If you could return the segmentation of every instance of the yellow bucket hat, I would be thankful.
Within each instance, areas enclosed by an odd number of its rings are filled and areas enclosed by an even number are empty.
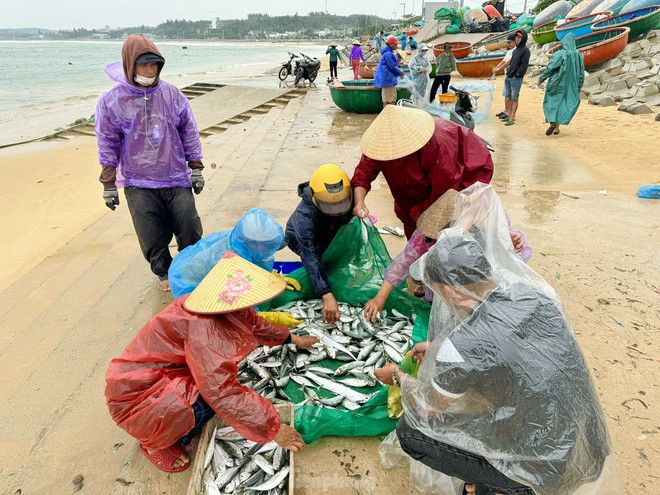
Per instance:
[[[261,304],[274,298],[285,290],[286,282],[282,279],[233,253],[228,251],[218,262],[195,289],[184,303],[184,307],[191,312],[201,314],[218,314],[236,311]]]
[[[418,231],[428,238],[437,240],[440,232],[443,229],[454,219],[454,214],[456,199],[459,193],[453,189],[449,189],[420,215],[417,221],[416,226]]]
[[[424,110],[403,107],[396,105],[387,105],[364,133],[361,140],[361,149],[364,155],[374,160],[386,161],[398,159],[416,152],[429,142],[435,130],[435,123],[433,117]]]

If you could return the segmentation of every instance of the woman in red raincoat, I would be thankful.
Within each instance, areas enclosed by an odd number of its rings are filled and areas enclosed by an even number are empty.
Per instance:
[[[239,383],[236,377],[238,363],[259,345],[275,346],[290,342],[308,350],[318,339],[290,334],[288,327],[270,324],[256,313],[251,307],[276,297],[285,287],[284,281],[228,251],[192,294],[181,296],[146,324],[128,345],[120,357],[112,360],[107,371],[105,396],[111,416],[117,424],[140,442],[140,449],[159,469],[170,472],[182,471],[188,467],[189,459],[182,448],[215,413],[246,439],[265,444],[272,440],[282,447],[296,452],[304,448],[304,442],[295,429],[283,423],[270,401]]]
[[[403,224],[406,236],[409,240],[415,230],[417,218],[446,191],[451,188],[460,191],[477,182],[489,183],[493,173],[493,162],[486,145],[470,130],[446,119],[434,117],[422,110],[389,105],[378,116],[364,134],[361,141],[362,155],[351,180],[355,199],[354,214],[363,219],[369,212],[364,200],[378,174],[382,172],[394,198],[394,211]]]

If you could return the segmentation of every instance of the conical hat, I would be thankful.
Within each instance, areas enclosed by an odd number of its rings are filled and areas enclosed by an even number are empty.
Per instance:
[[[456,199],[458,192],[453,189],[449,189],[420,215],[416,224],[417,230],[427,237],[433,239],[438,239],[439,232],[447,226],[454,218],[454,212]]]
[[[361,45],[361,42],[360,41],[356,39],[357,40],[355,40],[350,44],[355,45]]]
[[[435,123],[433,117],[428,113],[422,110],[403,107],[395,105],[387,105],[365,132],[361,140],[361,151],[368,157],[374,160],[386,161],[398,159],[416,152],[429,142],[435,131]]]
[[[228,251],[195,289],[184,303],[184,307],[191,312],[201,314],[217,314],[235,311],[254,306],[270,300],[282,293],[286,286],[286,282],[282,279],[233,253]]]
[[[337,47],[337,43],[334,41],[333,41],[328,45],[332,47]]]

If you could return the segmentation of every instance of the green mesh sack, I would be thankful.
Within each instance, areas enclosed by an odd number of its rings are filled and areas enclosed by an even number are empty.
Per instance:
[[[445,34],[457,34],[461,32],[461,28],[459,26],[452,24],[445,28]]]
[[[322,259],[337,301],[355,305],[365,303],[376,295],[383,280],[385,270],[392,260],[376,227],[366,225],[360,220],[356,218],[340,229]],[[373,387],[354,389],[359,392],[374,395],[358,409],[352,411],[308,405],[298,405],[295,409],[295,424],[306,443],[313,442],[324,436],[375,436],[388,433],[396,427],[396,421],[388,418],[387,403],[387,388],[380,383]],[[392,292],[385,306],[387,310],[395,309],[408,316],[417,314],[413,329],[413,344],[426,340],[431,304],[414,297],[404,291],[405,283]],[[301,291],[286,291],[269,303],[261,305],[259,309],[265,311],[277,308],[298,300],[317,299],[305,269],[301,268],[287,275],[297,280],[301,285]],[[295,404],[303,401],[305,397],[298,385],[291,380],[285,389],[286,394]],[[327,359],[314,364],[334,369],[346,363]],[[332,397],[332,393],[320,388],[316,392],[319,397]]]

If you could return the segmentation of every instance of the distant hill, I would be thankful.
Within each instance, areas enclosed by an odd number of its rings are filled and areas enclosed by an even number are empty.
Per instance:
[[[58,31],[41,28],[33,27],[27,27],[25,28],[0,28],[0,37],[7,38],[16,37],[35,36],[48,35],[56,33]]]

